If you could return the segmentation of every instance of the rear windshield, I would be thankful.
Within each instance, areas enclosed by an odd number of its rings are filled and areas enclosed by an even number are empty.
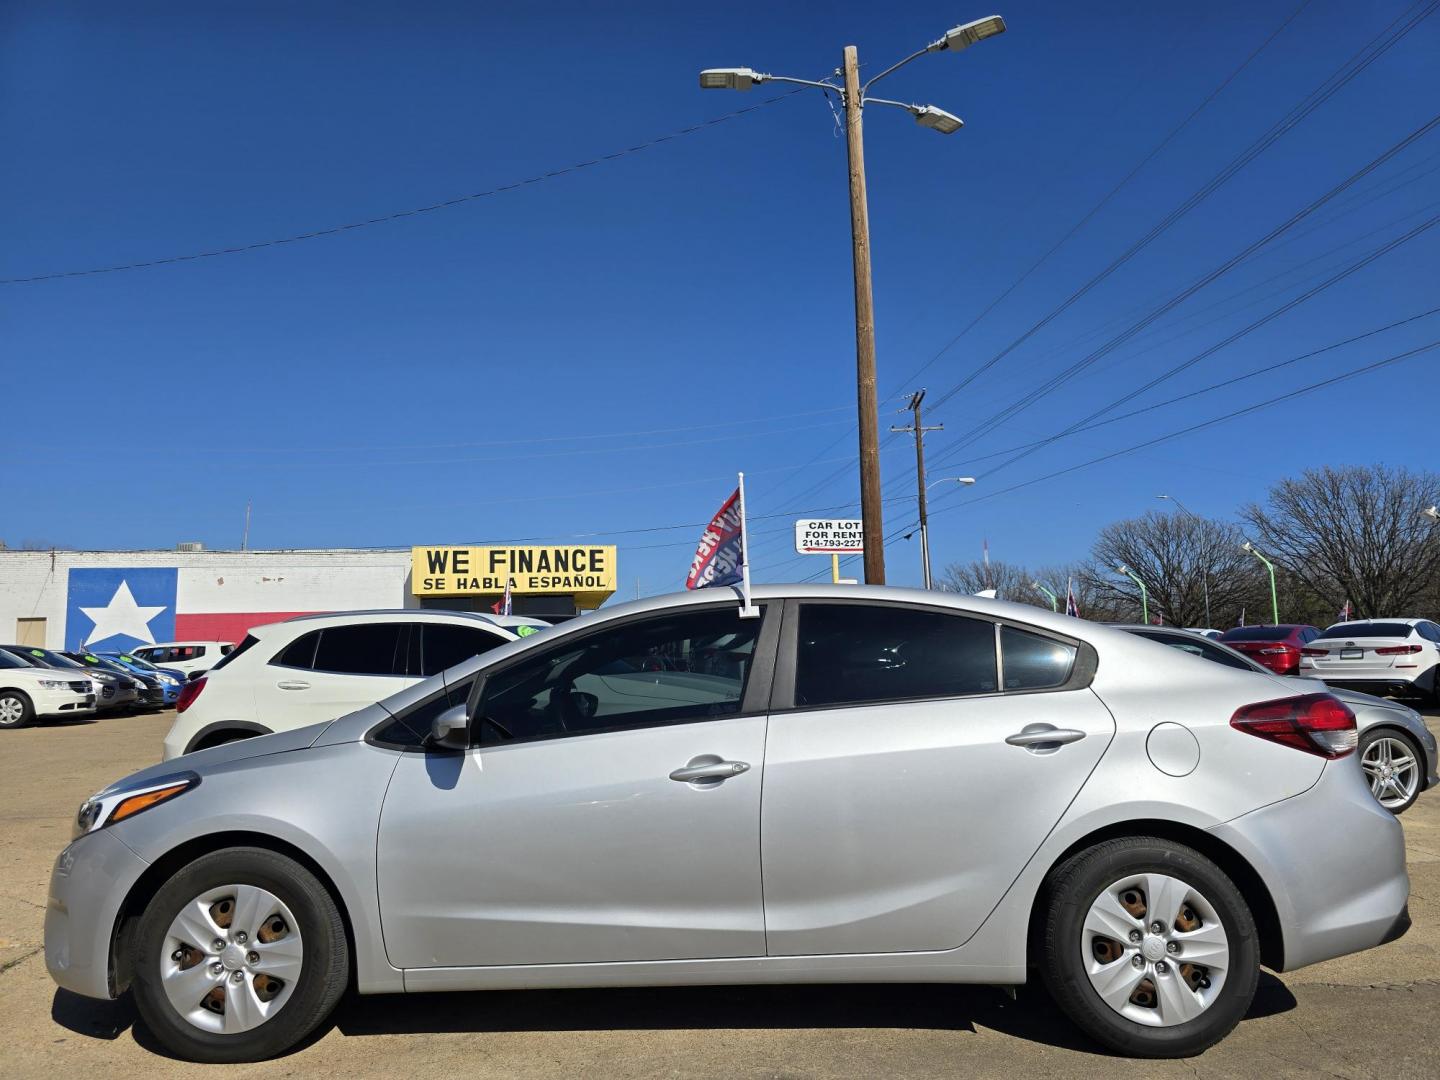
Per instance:
[[[222,647],[223,656],[210,670],[214,671],[222,668],[253,646],[259,640],[248,633],[238,646],[232,646]]]
[[[1320,634],[1320,638],[1405,638],[1411,635],[1413,628],[1408,624],[1396,622],[1370,622],[1362,623],[1343,624],[1326,629]]]
[[[1226,642],[1237,641],[1270,641],[1281,640],[1288,637],[1291,632],[1290,627],[1261,626],[1231,628],[1222,635],[1221,640]]]

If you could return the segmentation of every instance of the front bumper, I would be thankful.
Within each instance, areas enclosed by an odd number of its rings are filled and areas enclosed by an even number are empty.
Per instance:
[[[111,945],[118,912],[131,887],[149,865],[109,831],[104,829],[82,836],[63,850],[53,866],[44,923],[44,946],[46,966],[53,980],[61,987],[87,997],[106,999],[115,996],[111,976]]]
[[[95,712],[96,699],[93,689],[93,683],[86,679],[87,688],[86,692],[77,692],[68,686],[57,689],[50,689],[35,687],[31,694],[32,701],[37,717],[60,717],[89,715]]]
[[[1398,820],[1375,800],[1353,755],[1326,765],[1319,781],[1305,794],[1274,803],[1209,830],[1245,857],[1263,878],[1275,905],[1283,937],[1283,970],[1287,971],[1379,945],[1400,935],[1409,925],[1405,917],[1409,892],[1403,832]]]

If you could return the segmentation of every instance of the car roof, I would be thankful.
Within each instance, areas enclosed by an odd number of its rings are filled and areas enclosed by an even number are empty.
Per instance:
[[[1330,624],[1324,629],[1329,630],[1341,627],[1360,627],[1375,623],[1397,623],[1411,626],[1415,626],[1421,623],[1434,621],[1421,618],[1406,618],[1402,617],[1390,618],[1377,617],[1371,619],[1343,621]]]
[[[367,609],[348,611],[335,611],[294,616],[282,621],[286,624],[297,623],[309,623],[340,619],[348,621],[388,621],[399,617],[411,620],[430,621],[458,621],[482,623],[491,626],[502,626],[525,624],[532,624],[537,621],[515,616],[505,617],[489,615],[480,612],[460,611],[438,608],[396,608],[392,609]]]
[[[155,642],[136,646],[135,652],[143,648],[154,648],[178,646],[211,645],[227,645],[234,644],[234,642],[211,639],[197,639],[195,640],[180,640]]]

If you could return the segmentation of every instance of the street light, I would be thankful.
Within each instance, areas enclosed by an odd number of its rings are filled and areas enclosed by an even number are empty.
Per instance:
[[[1422,514],[1440,522],[1440,507],[1432,506],[1421,511]]]
[[[974,477],[945,477],[926,484],[920,495],[920,513],[919,530],[921,541],[923,589],[932,589],[931,565],[928,538],[928,517],[924,495],[932,488],[941,484],[952,482],[967,486],[975,483]],[[911,534],[906,534],[905,539],[909,539]]]
[[[1117,564],[1116,571],[1127,576],[1136,583],[1140,590],[1142,606],[1142,621],[1143,625],[1149,625],[1148,609],[1148,591],[1142,580],[1124,564]]]
[[[1033,588],[1047,596],[1051,603],[1052,607],[1052,612],[1058,612],[1058,594],[1037,581],[1032,581],[1031,584]]]
[[[958,131],[964,124],[957,116],[931,105],[921,106],[865,96],[871,86],[917,58],[933,52],[961,50],[1005,31],[1005,22],[998,14],[955,27],[938,39],[878,73],[861,85],[857,48],[845,45],[841,68],[835,72],[844,82],[808,80],[760,73],[748,68],[714,68],[700,72],[700,88],[747,90],[760,83],[770,81],[791,83],[837,93],[844,107],[847,142],[855,308],[858,424],[862,515],[864,535],[870,539],[863,551],[866,584],[885,584],[885,576],[879,452],[873,296],[862,121],[863,106],[869,102],[906,109],[920,125],[947,135]]]
[[[1208,593],[1208,566],[1202,565],[1202,587],[1204,599],[1206,628],[1214,628],[1211,619],[1210,605]],[[1156,495],[1156,499],[1171,501],[1182,511],[1197,522],[1203,523],[1201,519],[1187,508],[1178,499],[1166,494]]]
[[[1279,625],[1278,606],[1278,595],[1276,587],[1275,569],[1273,563],[1247,540],[1241,545],[1242,549],[1256,556],[1267,568],[1269,575],[1272,598],[1272,609],[1273,625]]]

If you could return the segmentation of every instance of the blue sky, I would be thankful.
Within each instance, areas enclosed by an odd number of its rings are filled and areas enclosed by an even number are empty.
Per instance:
[[[792,557],[789,518],[854,502],[854,349],[844,141],[822,96],[807,92],[653,148],[493,197],[328,238],[136,271],[0,286],[7,458],[0,539],[86,547],[237,546],[249,498],[253,547],[404,545],[593,535],[619,544],[622,593],[667,591],[683,582],[696,531],[619,532],[703,522],[747,471],[751,524],[757,578],[783,581],[823,570],[824,559]],[[785,92],[769,85],[745,94],[699,91],[696,71],[723,64],[816,78],[853,42],[872,72],[987,9],[934,4],[656,4],[9,3],[0,10],[0,134],[11,166],[0,173],[0,279],[135,262],[287,236],[483,191],[613,152]],[[1433,466],[1440,351],[1153,448],[1003,494],[1003,489],[1440,338],[1438,315],[1168,408],[1061,440],[989,475],[1002,450],[1051,435],[1243,326],[1440,209],[1440,130],[1423,138],[1320,212],[1050,394],[967,446],[947,449],[981,422],[1090,352],[1429,120],[1440,97],[1440,14],[1429,19],[1101,285],[931,414],[932,476],[981,475],[976,488],[934,493],[936,564],[980,554],[1038,564],[1083,556],[1103,523],[1151,509],[1163,491],[1223,518],[1278,480],[1320,463]],[[917,385],[936,400],[1039,320],[1203,184],[1412,4],[1315,0],[1076,236],[918,377],[911,377],[1044,253],[1295,10],[1300,1],[1190,5],[1016,1],[1000,7],[1010,32],[963,53],[926,56],[882,84],[884,96],[937,104],[966,118],[964,131],[943,139],[894,110],[868,109],[866,128],[883,430]],[[1252,371],[1438,306],[1439,227],[1137,399],[1125,411]],[[913,520],[912,447],[898,438],[883,451],[889,528]],[[888,548],[892,583],[918,581],[916,541]]]

